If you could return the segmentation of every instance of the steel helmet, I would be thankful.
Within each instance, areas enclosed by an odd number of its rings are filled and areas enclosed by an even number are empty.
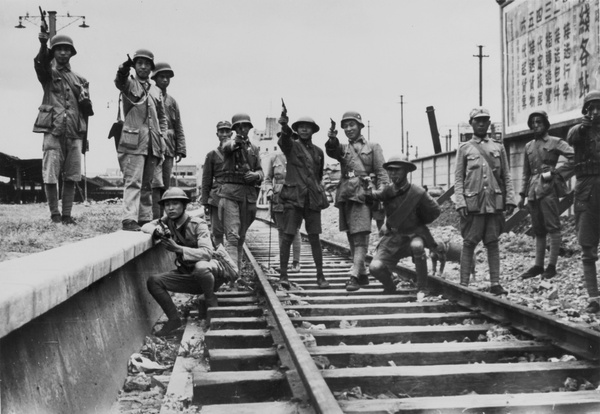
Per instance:
[[[246,123],[250,124],[251,128],[253,128],[253,126],[251,122],[250,116],[244,113],[237,113],[239,114],[235,114],[232,118],[232,123],[231,128],[234,129],[237,124]]]
[[[541,110],[539,110],[531,113],[528,118],[527,124],[530,129],[532,129],[532,125],[531,124],[533,117],[537,116],[541,116],[547,129],[548,127],[549,129],[550,125],[548,115],[545,111]]]
[[[316,123],[311,117],[306,116],[304,117],[300,117],[297,121],[292,124],[292,129],[297,132],[297,129],[300,123],[307,123],[312,125],[313,129],[313,133],[319,132],[320,128]]]
[[[74,46],[72,38],[66,35],[60,34],[53,36],[50,40],[50,49],[53,53],[54,46],[55,47],[59,45],[67,45],[71,47],[72,52],[72,56],[76,55],[78,53],[77,52]]]
[[[358,112],[354,111],[348,111],[344,113],[342,117],[341,124],[343,124],[345,120],[354,120],[359,123],[362,127],[364,127],[364,123],[362,122],[362,118],[360,114]]]
[[[181,188],[175,187],[171,187],[165,191],[159,203],[162,204],[168,200],[177,200],[181,201],[185,204],[189,203],[191,200]]]
[[[587,110],[590,102],[596,100],[600,100],[600,90],[592,90],[585,95],[583,105],[582,112],[583,116],[587,114]]]
[[[150,50],[146,49],[138,49],[134,54],[132,60],[135,62],[137,58],[144,58],[148,59],[151,63],[152,70],[155,70],[154,55]]]
[[[155,64],[155,67],[151,79],[155,80],[155,78],[160,72],[164,72],[164,74],[171,78],[172,77],[174,77],[174,73],[171,67],[168,63],[164,62],[159,62]]]
[[[407,168],[409,172],[415,171],[417,168],[415,164],[409,161],[408,156],[402,154],[399,155],[394,155],[390,157],[388,161],[383,164],[383,167],[387,169],[401,166]]]

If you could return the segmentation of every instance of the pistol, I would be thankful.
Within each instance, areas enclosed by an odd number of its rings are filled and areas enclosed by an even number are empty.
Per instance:
[[[283,117],[287,117],[287,108],[283,99],[282,97],[281,99],[282,105],[282,109],[281,116]]]
[[[330,120],[331,124],[330,126],[330,130],[331,132],[335,132],[336,128],[336,123],[331,117]]]
[[[46,33],[48,32],[48,25],[45,18],[46,13],[42,10],[41,6],[38,6],[39,8],[40,13],[41,17],[41,24],[40,28],[41,32]]]

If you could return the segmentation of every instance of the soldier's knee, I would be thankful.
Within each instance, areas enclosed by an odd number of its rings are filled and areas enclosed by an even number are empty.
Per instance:
[[[413,238],[410,243],[410,247],[412,252],[414,256],[418,256],[419,257],[423,255],[425,251],[425,246],[423,241],[421,238],[417,237],[418,238]]]
[[[154,275],[152,275],[147,279],[146,284],[148,290],[152,290],[155,289],[160,286],[160,276],[156,274]]]
[[[369,270],[372,275],[377,278],[378,275],[381,275],[386,273],[387,272],[387,268],[383,262],[379,260],[373,259],[375,260],[372,260],[369,266]]]

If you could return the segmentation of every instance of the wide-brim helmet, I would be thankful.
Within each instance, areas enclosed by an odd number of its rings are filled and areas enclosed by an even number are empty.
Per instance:
[[[348,111],[343,114],[341,122],[342,127],[345,120],[353,120],[355,121],[363,127],[364,127],[364,122],[363,124],[361,114],[355,111]]]
[[[165,74],[166,75],[171,78],[174,77],[174,73],[171,67],[168,63],[164,62],[159,62],[155,64],[155,66],[151,79],[155,80],[156,76],[161,73]]]
[[[543,120],[546,127],[547,128],[551,127],[550,126],[548,115],[545,111],[541,110],[539,110],[531,113],[528,118],[527,123],[528,127],[532,130],[532,124],[531,126],[532,121],[535,116],[541,116]]]
[[[51,38],[49,43],[49,47],[52,53],[54,52],[54,48],[59,45],[69,45],[72,51],[72,56],[73,56],[77,54],[72,38],[66,35],[61,34],[57,34]]]
[[[146,49],[138,49],[134,54],[133,58],[132,59],[135,64],[136,59],[140,58],[144,58],[148,59],[151,63],[151,67],[153,71],[155,69],[154,56],[154,55],[150,50]]]
[[[408,172],[415,171],[417,168],[415,164],[408,160],[408,156],[403,154],[399,155],[395,155],[391,156],[387,162],[383,163],[383,167],[387,169],[388,168],[394,168],[394,166],[401,166],[407,168]]]
[[[300,117],[297,121],[292,124],[292,129],[296,132],[299,125],[303,123],[311,124],[313,128],[313,133],[319,132],[320,128],[312,118],[307,116],[303,116],[305,117]]]
[[[189,203],[191,200],[181,188],[175,187],[171,187],[165,191],[159,202],[161,204],[169,200],[176,200],[181,201],[185,204]]]
[[[239,114],[235,114],[232,118],[231,127],[233,130],[237,124],[247,123],[250,124],[251,128],[253,128],[253,126],[249,115],[244,113],[237,113]]]
[[[582,112],[583,115],[587,115],[588,107],[591,101],[600,100],[600,90],[592,90],[585,95],[583,103]]]

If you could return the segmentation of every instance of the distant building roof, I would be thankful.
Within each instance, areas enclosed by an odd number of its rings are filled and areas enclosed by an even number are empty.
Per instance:
[[[23,160],[13,156],[4,153],[0,153],[0,176],[10,177],[16,179],[18,171],[21,176],[21,180],[26,182],[43,183],[42,174],[42,159],[31,159]]]

